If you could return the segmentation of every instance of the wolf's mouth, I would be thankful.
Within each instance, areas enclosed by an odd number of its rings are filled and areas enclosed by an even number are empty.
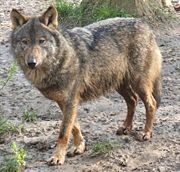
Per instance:
[[[33,63],[33,66],[32,64],[27,66],[31,69],[36,69],[36,67]]]

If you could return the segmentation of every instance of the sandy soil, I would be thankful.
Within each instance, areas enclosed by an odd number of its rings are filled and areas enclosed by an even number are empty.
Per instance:
[[[3,138],[3,142],[0,145],[0,164],[8,153],[10,145],[13,141],[27,150],[27,157],[26,172],[43,172],[58,171],[71,172],[75,171],[80,172],[103,171],[116,172],[126,171],[145,172],[176,172],[180,171],[180,80],[180,19],[179,22],[175,22],[173,28],[167,29],[164,25],[165,31],[161,29],[156,30],[157,36],[157,40],[163,55],[163,88],[162,103],[157,113],[157,117],[154,129],[154,135],[151,141],[145,142],[137,142],[133,134],[128,136],[116,136],[115,134],[118,127],[124,120],[126,113],[126,105],[123,99],[117,94],[110,94],[105,97],[101,97],[99,100],[82,105],[79,109],[79,119],[87,144],[88,149],[83,155],[71,158],[67,158],[65,164],[61,166],[50,167],[46,164],[46,160],[50,157],[53,151],[52,148],[58,135],[60,120],[63,116],[56,104],[46,99],[31,85],[26,81],[21,71],[19,70],[5,88],[0,90],[0,114],[6,117],[14,124],[22,124],[22,115],[25,110],[32,109],[38,114],[38,120],[34,123],[24,123],[25,132],[18,134],[14,134]],[[29,14],[41,13],[52,1],[42,0],[44,1],[30,0],[7,0],[2,2],[0,0],[0,80],[6,79],[9,67],[12,63],[13,59],[10,53],[10,43],[9,38],[11,30],[11,25],[9,15],[11,8],[24,9]],[[97,142],[105,142],[118,143],[119,146],[105,156],[91,157],[92,145]],[[139,102],[136,112],[134,127],[134,133],[143,128],[145,117],[143,104]]]

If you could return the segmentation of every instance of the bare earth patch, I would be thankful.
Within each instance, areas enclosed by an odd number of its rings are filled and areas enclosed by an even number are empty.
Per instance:
[[[83,104],[79,109],[79,119],[87,144],[87,150],[83,155],[67,158],[65,164],[61,166],[50,167],[46,164],[46,160],[51,156],[56,139],[59,131],[60,119],[62,119],[62,114],[56,104],[46,99],[32,86],[26,80],[20,70],[16,73],[12,81],[9,82],[7,86],[0,90],[0,115],[4,116],[14,124],[22,124],[23,113],[27,110],[31,110],[37,114],[37,120],[33,123],[23,123],[24,127],[24,131],[20,134],[7,135],[6,137],[0,139],[0,163],[4,161],[4,156],[8,154],[12,141],[16,141],[17,144],[23,146],[27,151],[27,162],[25,171],[30,172],[43,171],[41,172],[60,171],[68,172],[71,171],[83,172],[98,171],[144,171],[175,172],[180,171],[180,79],[180,21],[175,22],[173,28],[162,31],[160,28],[157,33],[157,40],[163,55],[163,88],[162,103],[158,111],[154,131],[154,135],[152,140],[148,142],[138,142],[134,136],[138,130],[142,128],[144,123],[145,117],[143,105],[139,102],[136,113],[134,124],[134,129],[132,135],[128,136],[116,136],[116,130],[125,118],[126,112],[126,105],[123,99],[116,93],[105,96],[96,101]],[[12,8],[24,9],[26,13],[31,14],[41,13],[53,1],[21,0],[7,0],[0,3],[0,80],[4,80],[8,74],[8,70],[11,65],[13,60],[10,51],[10,43],[9,39],[11,28],[9,15]],[[113,148],[107,153],[103,155],[92,156],[92,147],[98,142],[106,142],[111,143]]]

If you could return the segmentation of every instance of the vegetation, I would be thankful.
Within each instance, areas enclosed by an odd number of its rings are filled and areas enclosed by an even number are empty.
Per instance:
[[[129,17],[133,16],[129,14],[125,11],[113,6],[109,5],[109,3],[106,3],[106,1],[99,6],[92,6],[92,9],[87,11],[86,5],[85,7],[84,4],[77,5],[66,2],[62,0],[56,0],[56,4],[58,12],[59,12],[62,23],[64,24],[68,23],[68,26],[75,26],[73,25],[83,26],[97,21],[113,17]]]
[[[18,133],[22,131],[23,127],[24,126],[20,125],[18,126],[13,124],[6,119],[4,117],[0,116],[0,136],[5,134],[14,133]]]
[[[24,167],[26,163],[25,160],[26,156],[26,152],[23,148],[19,148],[14,141],[11,146],[12,153],[13,154],[5,158],[4,164],[2,164],[0,168],[0,172],[22,172]]]
[[[98,142],[93,145],[92,148],[92,156],[94,156],[103,155],[108,153],[114,149],[120,147],[120,145],[114,142],[104,141],[100,142]]]
[[[174,11],[171,6],[165,5],[164,0],[160,1],[159,0],[145,1],[137,0],[139,1],[131,0],[125,0],[127,1],[121,0],[81,0],[83,1],[79,4],[80,5],[76,4],[69,3],[63,0],[56,0],[56,3],[57,9],[60,15],[61,26],[64,27],[84,26],[91,23],[101,20],[109,18],[118,17],[140,17],[144,18],[147,22],[153,26],[157,26],[163,22],[170,22],[176,18]]]
[[[28,122],[35,122],[37,119],[37,114],[31,109],[29,110],[25,110],[23,114],[23,121]]]
[[[112,7],[120,10],[124,9],[127,12],[125,13],[133,14],[138,17],[142,17],[146,19],[147,22],[154,20],[157,21],[162,21],[169,16],[167,16],[169,12],[171,16],[174,12],[175,12],[173,7],[172,6],[171,0],[150,0],[152,1],[144,0],[145,1],[139,0],[82,0],[81,4],[82,4],[86,7],[87,11],[91,10],[91,8],[95,6],[97,7],[101,7],[101,5],[105,3]],[[160,12],[161,14],[159,16],[159,9],[162,12]]]
[[[0,89],[0,90],[4,88],[10,80],[12,80],[13,77],[17,70],[17,66],[16,62],[13,62],[13,63],[10,68],[9,68],[7,77],[5,81],[1,81],[1,85],[2,85]]]
[[[165,22],[170,21],[177,19],[177,18],[174,12],[169,10],[168,8],[163,8],[158,6],[153,3],[150,3],[150,6],[153,11],[154,11],[155,15],[153,17],[154,20],[159,21]]]

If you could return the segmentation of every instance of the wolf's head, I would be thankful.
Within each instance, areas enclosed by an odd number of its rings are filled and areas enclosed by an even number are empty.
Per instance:
[[[15,57],[24,71],[25,73],[34,74],[38,72],[43,70],[43,68],[47,68],[52,63],[55,58],[59,48],[60,40],[59,38],[60,34],[57,29],[58,27],[58,14],[56,9],[52,6],[50,6],[41,16],[37,17],[28,17],[21,14],[18,10],[14,9],[11,12],[11,19],[13,27],[13,30],[11,38],[12,40],[12,49]],[[31,80],[34,78],[28,78]]]

